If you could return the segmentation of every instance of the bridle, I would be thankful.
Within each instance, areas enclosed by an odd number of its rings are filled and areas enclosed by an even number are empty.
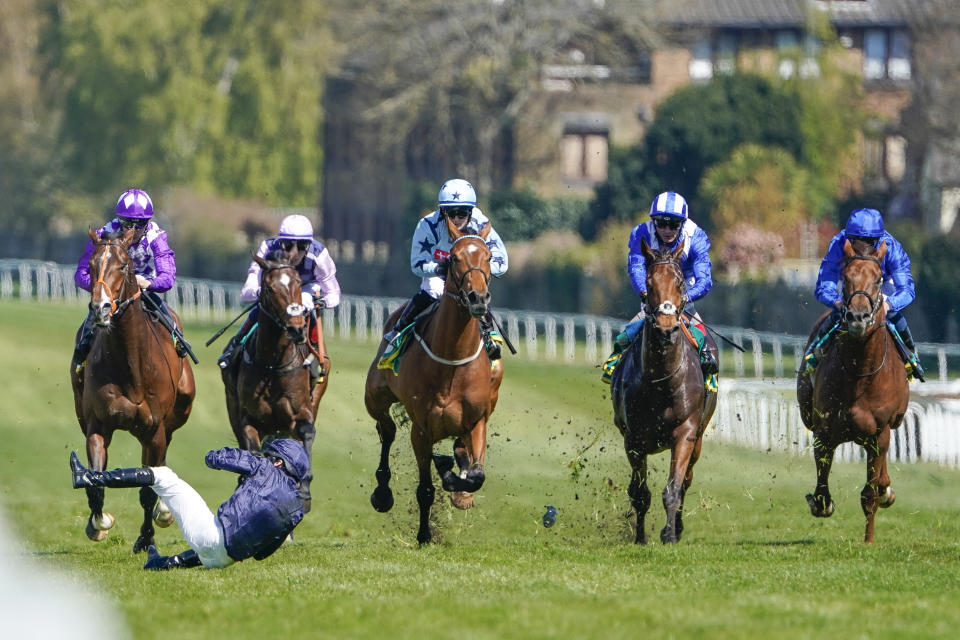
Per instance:
[[[658,259],[650,263],[650,267],[658,265],[668,265],[671,267],[676,283],[682,294],[679,307],[669,300],[665,300],[659,304],[655,310],[651,307],[649,301],[646,305],[646,313],[651,316],[660,315],[676,315],[679,322],[683,323],[682,312],[688,301],[686,293],[686,283],[679,265],[676,260],[670,259]],[[684,359],[681,357],[673,371],[662,377],[650,380],[651,384],[665,381],[673,377],[680,369],[684,363]]]
[[[279,265],[265,269],[261,275],[261,292],[258,304],[261,313],[288,335],[291,339],[295,341],[301,337],[301,330],[293,326],[270,311],[262,298],[265,291],[276,292],[276,290],[272,288],[264,282],[264,278],[269,272],[282,269],[290,269],[299,278],[295,268],[289,265]],[[301,316],[307,314],[307,309],[299,302],[290,302],[285,309],[287,316],[291,318]]]
[[[117,297],[115,297],[111,287],[102,279],[110,256],[108,251],[104,251],[101,257],[95,284],[101,284],[111,304],[110,317],[119,316],[135,301],[141,296],[141,290],[138,285],[133,295],[118,302],[118,299],[122,294],[130,274],[131,261],[121,259],[122,264],[121,271],[123,275],[123,283]],[[122,243],[111,240],[104,240],[97,243],[98,246],[117,246],[125,254],[127,249]]]
[[[485,269],[481,266],[472,266],[461,273],[458,279],[453,280],[457,293],[445,292],[445,294],[457,300],[459,304],[465,308],[469,308],[468,292],[464,291],[463,284],[470,271],[480,271],[483,276],[485,285],[489,288],[489,283],[490,277],[489,268]],[[479,240],[485,244],[485,241],[482,236],[470,234],[461,236],[456,239],[451,246],[450,252],[452,256],[454,246],[461,240],[470,238]]]
[[[873,262],[881,267],[881,274],[876,283],[878,290],[875,300],[867,290],[859,289],[851,292],[849,296],[845,297],[841,311],[844,322],[851,301],[857,295],[862,295],[866,297],[871,307],[871,311],[869,319],[866,323],[866,327],[870,327],[876,322],[875,317],[882,303],[882,285],[883,279],[881,262],[875,257],[854,255],[846,258],[846,264],[856,260],[861,260]]]

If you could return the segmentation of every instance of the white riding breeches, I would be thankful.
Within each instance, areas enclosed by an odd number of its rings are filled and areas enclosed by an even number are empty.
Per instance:
[[[224,532],[218,518],[209,508],[198,492],[168,467],[152,467],[155,481],[152,487],[157,495],[166,503],[174,517],[187,543],[198,555],[204,568],[223,568],[235,562],[226,552]]]

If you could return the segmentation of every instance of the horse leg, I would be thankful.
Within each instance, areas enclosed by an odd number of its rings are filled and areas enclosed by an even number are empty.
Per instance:
[[[90,513],[85,531],[89,539],[96,542],[102,541],[107,537],[109,529],[114,526],[115,520],[112,514],[103,512],[105,492],[103,487],[89,487],[85,489]],[[107,463],[107,448],[109,444],[109,437],[100,433],[95,432],[87,434],[87,447],[88,467],[93,470],[104,471]]]
[[[671,467],[668,481],[662,493],[662,500],[666,515],[666,523],[660,534],[662,543],[676,543],[679,538],[677,530],[677,515],[682,503],[683,485],[685,481],[689,465],[697,440],[696,436],[697,430],[695,425],[691,425],[688,420],[674,431],[674,444],[671,451]]]
[[[865,543],[874,543],[874,528],[876,511],[881,506],[888,507],[893,501],[893,494],[889,486],[890,480],[886,470],[886,458],[889,447],[890,435],[890,427],[886,427],[875,437],[870,439],[865,445],[867,453],[867,481],[861,493],[861,506],[866,518]]]
[[[151,486],[140,487],[139,496],[139,501],[143,511],[143,520],[138,537],[133,546],[133,552],[138,553],[155,544],[153,520],[155,512],[159,518],[162,510],[154,510],[159,506],[158,497]],[[150,467],[162,466],[165,462],[168,434],[163,424],[159,425],[150,441],[142,443],[142,449],[141,462],[143,466]],[[165,510],[169,515],[169,509],[164,505]],[[168,517],[172,518],[172,513]]]
[[[471,432],[469,445],[464,445],[463,441],[458,437],[454,444],[454,456],[461,470],[458,479],[458,489],[450,494],[451,502],[456,508],[467,509],[472,507],[474,502],[473,493],[481,488],[485,479],[483,464],[486,446],[486,424],[485,419],[480,419]]]
[[[699,458],[702,442],[702,437],[698,437],[694,447],[681,490],[680,503],[677,513],[676,520],[676,537],[678,542],[681,538],[683,529],[682,513],[686,492],[692,483],[694,467]]]
[[[627,446],[627,456],[631,466],[631,482],[627,491],[636,514],[636,521],[635,544],[647,545],[645,527],[645,518],[651,503],[651,493],[647,485],[647,455]]]
[[[435,497],[435,489],[432,481],[430,463],[432,459],[432,445],[423,429],[414,423],[411,431],[413,448],[419,471],[419,482],[416,490],[416,494],[419,510],[419,527],[417,535],[417,540],[420,545],[428,544],[432,538],[429,521],[431,508]]]
[[[387,410],[379,418],[376,425],[381,444],[380,461],[375,474],[377,482],[377,486],[370,496],[371,503],[375,510],[382,513],[389,511],[394,503],[393,493],[389,486],[391,475],[389,463],[389,453],[396,436],[397,426]]]
[[[835,507],[829,492],[828,479],[834,456],[836,445],[825,443],[820,434],[815,434],[814,441],[814,454],[817,472],[817,485],[814,493],[805,495],[813,517],[829,517],[834,513]]]
[[[312,448],[315,438],[315,428],[312,422],[306,420],[302,420],[297,423],[295,429],[296,437],[302,442],[307,454],[308,462],[309,466],[307,472],[301,480],[298,490],[298,495],[303,505],[304,514],[310,512],[312,500],[310,490],[310,485],[313,478],[312,467]]]

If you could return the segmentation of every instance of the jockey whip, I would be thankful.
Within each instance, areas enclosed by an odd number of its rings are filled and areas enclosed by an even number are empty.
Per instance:
[[[490,315],[500,334],[503,338],[506,345],[510,351],[512,355],[516,355],[517,351],[504,330],[497,319],[495,315],[491,311]]]
[[[254,301],[241,311],[241,313],[232,320],[225,326],[215,333],[204,345],[208,347],[239,319],[248,313],[258,305],[258,301]]]
[[[701,320],[700,323],[707,329],[715,335],[720,338],[725,342],[738,350],[744,354],[746,350],[742,346],[737,344],[714,329]],[[695,321],[689,314],[685,314],[688,319]]]

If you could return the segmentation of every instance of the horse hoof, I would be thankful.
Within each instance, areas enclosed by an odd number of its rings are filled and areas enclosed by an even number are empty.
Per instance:
[[[816,517],[826,518],[833,515],[835,508],[834,502],[830,500],[829,504],[824,507],[823,504],[824,500],[818,498],[812,494],[806,494],[806,500],[813,516]]]
[[[92,541],[97,542],[103,541],[107,536],[110,530],[106,529],[96,529],[93,524],[89,519],[85,529],[86,536]]]
[[[672,544],[678,542],[674,531],[670,526],[665,526],[660,533],[661,542],[664,544]]]
[[[459,509],[464,510],[471,509],[474,505],[474,496],[472,493],[463,491],[458,491],[450,493],[450,501],[453,506]]]
[[[161,528],[168,528],[174,521],[174,516],[162,499],[158,499],[158,500],[152,511],[152,519],[157,526]]]
[[[145,550],[149,547],[154,545],[154,541],[152,537],[150,538],[146,538],[140,535],[135,542],[132,549],[135,554],[139,553]]]
[[[889,485],[885,492],[881,497],[878,505],[882,508],[887,508],[891,506],[894,502],[896,497],[895,493]]]
[[[376,511],[382,513],[388,512],[393,507],[394,501],[392,490],[388,488],[382,489],[378,487],[371,494],[370,498],[371,504]]]
[[[452,456],[433,454],[432,458],[436,468],[439,477],[443,477],[445,473],[452,471],[454,464],[454,459]]]

